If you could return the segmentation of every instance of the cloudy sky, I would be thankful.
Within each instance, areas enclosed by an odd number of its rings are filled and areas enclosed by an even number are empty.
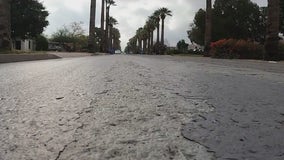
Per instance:
[[[175,46],[179,40],[184,39],[189,42],[186,31],[188,30],[190,22],[192,23],[195,14],[199,8],[205,8],[205,0],[115,0],[117,5],[111,8],[110,15],[117,19],[119,23],[116,27],[120,30],[121,34],[122,48],[123,50],[129,38],[133,36],[138,28],[143,26],[148,16],[152,14],[155,9],[162,7],[166,7],[173,11],[173,17],[168,17],[166,20],[165,35],[166,43],[171,46]],[[86,32],[88,31],[90,0],[38,0],[42,2],[50,14],[48,18],[50,25],[45,29],[45,34],[49,36],[62,26],[70,24],[72,22],[83,22],[83,26]],[[97,9],[96,26],[100,27],[100,18],[101,0],[97,0]],[[267,6],[267,0],[251,0],[261,6]]]

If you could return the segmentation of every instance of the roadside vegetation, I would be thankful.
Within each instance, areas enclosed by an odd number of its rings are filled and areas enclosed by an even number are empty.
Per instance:
[[[125,49],[125,53],[138,54],[185,54],[194,53],[215,58],[243,58],[273,60],[279,60],[284,59],[284,42],[283,38],[284,30],[284,0],[268,0],[268,7],[260,7],[255,3],[250,0],[215,0],[212,5],[212,0],[206,0],[206,8],[197,10],[193,23],[191,23],[187,32],[189,40],[192,43],[187,45],[186,40],[182,40],[175,46],[165,46],[165,27],[167,25],[165,20],[173,15],[172,11],[168,8],[162,7],[153,11],[146,20],[145,24],[136,30],[136,34],[130,38]],[[77,51],[100,52],[115,53],[116,50],[121,50],[120,41],[120,31],[115,26],[119,23],[110,13],[111,8],[116,6],[115,0],[101,0],[101,26],[97,28],[95,19],[97,8],[97,0],[91,0],[90,7],[90,13],[89,32],[87,35],[82,28],[82,22],[74,22],[69,25],[64,25],[49,38],[42,33],[49,23],[47,20],[48,12],[41,2],[37,0],[2,0],[0,6],[1,6],[0,23],[0,53],[8,53],[14,48],[21,45],[15,42],[27,39],[31,41],[36,41],[36,45],[35,50],[43,51],[49,49],[49,44],[52,43],[57,51]]]
[[[282,38],[278,36],[284,33],[284,2],[278,0],[274,1],[268,0],[268,7],[260,7],[249,0],[216,0],[210,13],[208,11],[211,5],[207,6],[207,10],[199,9],[195,16],[194,21],[190,26],[190,29],[187,31],[189,39],[196,45],[205,46],[204,55],[216,58],[229,58],[256,59],[277,60],[284,59],[283,44]],[[210,46],[206,46],[206,42],[211,38]],[[206,2],[211,4],[211,0]],[[211,32],[206,32],[206,30],[210,30]],[[206,29],[209,25],[210,29]]]
[[[215,0],[212,8],[212,0],[206,0],[206,9],[199,9],[196,13],[193,23],[191,23],[187,32],[189,40],[192,44],[188,44],[183,40],[179,41],[176,46],[164,46],[164,30],[160,31],[160,22],[163,18],[161,9],[156,10],[148,19],[143,27],[137,29],[136,34],[130,39],[124,52],[135,54],[178,54],[187,55],[197,54],[217,58],[255,59],[276,60],[284,59],[284,43],[283,39],[284,27],[284,1],[276,0],[268,0],[268,7],[261,7],[249,0]],[[153,38],[153,33],[156,29],[157,35],[156,39]],[[171,16],[172,12],[167,12],[163,15]],[[163,20],[161,24],[165,24]],[[168,9],[162,9],[165,10],[171,11]]]
[[[135,35],[131,38],[130,38],[126,48],[125,47],[125,52],[127,53],[140,54],[163,54],[167,51],[167,47],[164,42],[165,42],[165,21],[166,17],[171,16],[172,16],[172,11],[167,8],[163,7],[154,11],[148,18],[143,27],[138,28]],[[155,30],[157,32],[156,36],[156,40],[154,43],[154,34]]]
[[[35,51],[45,51],[49,50],[60,51],[96,52],[103,52],[114,53],[115,50],[121,50],[120,41],[120,30],[114,26],[119,23],[116,19],[110,15],[110,10],[112,6],[116,6],[115,0],[102,0],[101,22],[103,22],[100,28],[96,27],[96,23],[95,19],[96,13],[96,0],[91,0],[90,11],[90,25],[89,34],[86,34],[82,26],[82,22],[73,22],[68,25],[64,25],[55,32],[49,37],[42,34],[44,30],[49,24],[47,18],[49,14],[41,1],[37,0],[1,0],[0,3],[1,10],[0,17],[0,54],[15,53],[35,53]],[[27,50],[17,49],[21,48],[21,44],[25,39],[34,43],[34,47]]]

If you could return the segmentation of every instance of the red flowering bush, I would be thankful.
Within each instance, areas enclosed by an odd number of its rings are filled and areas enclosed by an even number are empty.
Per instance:
[[[216,42],[211,43],[211,48],[210,53],[213,58],[217,58],[236,59],[262,59],[263,57],[264,50],[262,46],[253,42],[248,41],[244,40],[228,39],[223,39]]]

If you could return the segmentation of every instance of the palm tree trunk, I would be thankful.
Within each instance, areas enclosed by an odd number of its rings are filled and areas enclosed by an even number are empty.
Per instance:
[[[206,3],[206,20],[205,25],[206,23],[205,34],[205,38],[204,36],[205,44],[205,55],[207,56],[209,55],[210,47],[212,32],[212,2],[211,0],[207,0]]]
[[[141,55],[142,49],[142,40],[140,39],[138,39],[138,46],[139,52]]]
[[[113,36],[112,32],[113,34],[113,27],[114,26],[110,25],[109,39],[110,45],[110,49],[113,49],[113,43],[112,42]]]
[[[105,38],[105,51],[108,52],[109,50],[109,13],[110,7],[107,6],[106,9],[106,23]]]
[[[148,34],[148,38],[147,39],[148,43],[147,48],[147,53],[150,54],[151,44],[151,32],[149,30]]]
[[[144,39],[143,42],[143,54],[146,54],[146,51],[147,39]]]
[[[155,43],[159,43],[160,41],[160,22],[158,20],[157,25],[157,42]]]
[[[91,0],[90,11],[90,18],[89,33],[88,45],[89,51],[90,52],[94,53],[95,51],[95,25],[96,9],[96,0]]]
[[[161,38],[161,42],[164,46],[164,20],[166,19],[162,18],[162,29]]]
[[[7,50],[11,50],[11,23],[10,18],[11,20],[10,13],[10,0],[0,0],[0,49]]]
[[[152,54],[153,50],[153,41],[154,35],[153,37],[154,31],[151,31],[151,36],[150,47],[150,51]]]
[[[105,49],[104,44],[105,41],[104,40],[105,37],[104,32],[105,34],[104,29],[105,14],[105,0],[102,0],[101,13],[101,38],[100,51],[103,52],[104,52],[104,47]]]
[[[278,33],[279,35],[280,16],[280,0],[268,0],[268,19],[267,32],[265,46],[266,53],[264,58],[267,60],[280,60],[280,54],[278,50],[279,40]]]

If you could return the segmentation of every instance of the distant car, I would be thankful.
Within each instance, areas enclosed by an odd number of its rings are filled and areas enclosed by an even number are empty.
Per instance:
[[[115,50],[115,54],[121,54],[123,53],[119,50]]]

